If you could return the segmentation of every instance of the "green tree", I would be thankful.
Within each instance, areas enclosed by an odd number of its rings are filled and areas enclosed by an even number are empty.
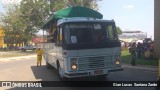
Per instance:
[[[22,14],[21,17],[22,17],[24,22],[26,26],[24,33],[25,31],[25,44],[27,44],[27,41],[31,40],[31,39],[35,34],[37,31],[42,25],[45,21],[46,17],[47,18],[49,14],[49,3],[48,5],[47,0],[22,0],[20,4],[20,9]]]
[[[78,6],[82,6],[90,8],[96,10],[98,10],[98,2],[102,0],[47,0],[50,2],[50,6],[51,12],[56,12],[56,11],[67,7]]]
[[[56,12],[58,10],[63,9],[61,8],[66,8],[67,7],[66,4],[65,0],[48,0],[49,4],[49,9],[51,13]],[[67,1],[68,0],[66,0],[66,1]]]
[[[90,8],[96,10],[98,10],[98,3],[96,3],[102,0],[64,0],[66,1],[66,5],[70,7],[73,6],[82,6]]]
[[[23,42],[23,34],[24,36],[23,31],[23,27],[25,26],[22,21],[24,20],[21,18],[20,17],[21,13],[19,7],[20,6],[14,5],[8,5],[10,6],[6,6],[6,14],[1,14],[1,23],[2,21],[1,25],[3,28],[5,36],[5,41],[7,44],[7,46],[13,46],[13,44],[16,44],[17,45]]]
[[[23,0],[19,3],[21,4],[15,4],[7,6],[6,7],[6,14],[1,15],[2,17],[1,22],[2,20],[1,24],[3,27],[5,31],[6,38],[5,38],[8,43],[9,44],[25,42],[26,45],[28,41],[31,40],[31,39],[37,31],[42,25],[50,15],[50,10],[52,13],[63,8],[74,6],[78,6],[76,5],[87,7],[93,9],[98,10],[98,4],[97,2],[102,0]],[[50,1],[50,4],[47,2]]]
[[[116,27],[118,35],[121,35],[122,33],[122,31],[120,27]]]
[[[22,0],[20,6],[20,7],[22,14],[22,18],[23,16],[26,22],[28,23],[25,23],[29,25],[28,26],[36,27],[40,27],[43,23],[45,19],[49,13],[48,10],[49,12],[49,6],[47,2],[47,0]]]

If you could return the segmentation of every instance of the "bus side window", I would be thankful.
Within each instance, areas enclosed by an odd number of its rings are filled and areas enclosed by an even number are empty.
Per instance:
[[[53,42],[55,42],[56,43],[58,35],[58,31],[56,29],[53,35]]]
[[[62,45],[62,28],[60,27],[58,27],[57,30],[58,33],[57,34],[56,45],[61,47]]]
[[[62,27],[60,27],[59,30],[59,46],[62,47]]]

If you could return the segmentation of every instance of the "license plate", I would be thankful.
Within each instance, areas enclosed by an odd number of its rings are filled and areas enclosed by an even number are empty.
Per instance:
[[[103,70],[96,70],[95,69],[94,74],[98,75],[99,74],[103,74],[104,73]]]

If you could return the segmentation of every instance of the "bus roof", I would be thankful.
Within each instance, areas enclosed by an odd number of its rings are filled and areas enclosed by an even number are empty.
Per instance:
[[[43,29],[48,28],[50,28],[50,24],[54,23],[58,22],[56,21],[63,18],[76,17],[90,17],[102,19],[103,17],[103,15],[97,11],[94,10],[86,7],[78,6],[72,6],[74,7],[70,7],[59,10],[50,16],[45,22],[42,26],[41,28]]]
[[[73,22],[114,22],[114,20],[104,20],[90,17],[73,17],[71,18],[66,18],[58,20],[57,25],[60,25],[64,23]]]

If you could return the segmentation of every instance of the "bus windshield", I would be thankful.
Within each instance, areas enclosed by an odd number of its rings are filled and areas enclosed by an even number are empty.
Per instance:
[[[104,43],[108,41],[114,40],[118,40],[117,32],[116,32],[114,23],[108,22],[105,22],[101,23],[75,23],[65,24],[64,29],[64,34],[65,32],[64,38],[65,36],[65,43],[68,44],[74,44],[78,43],[76,44],[95,43]]]

